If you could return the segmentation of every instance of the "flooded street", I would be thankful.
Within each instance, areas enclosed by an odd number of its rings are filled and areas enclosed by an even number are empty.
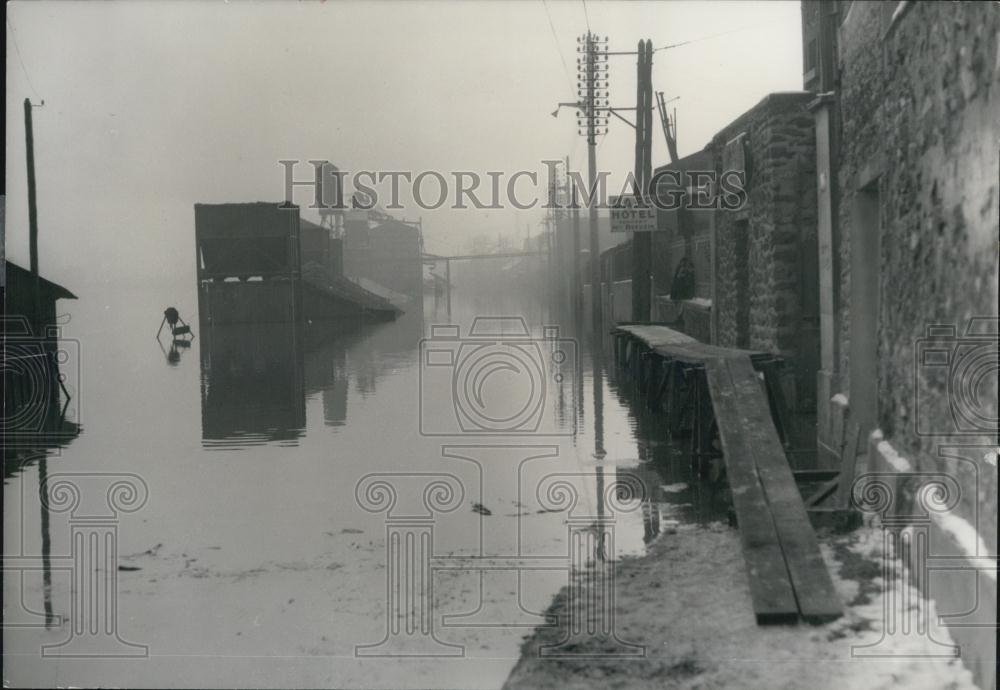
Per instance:
[[[25,0],[6,4],[6,183],[0,197],[3,322],[3,687],[430,688],[501,690],[606,690],[996,688],[999,304],[1000,3],[831,2],[324,0],[191,3]]]
[[[11,472],[5,482],[5,550],[8,555],[50,554],[49,574],[35,571],[5,581],[5,601],[21,602],[23,611],[8,607],[8,619],[40,626],[51,608],[48,626],[13,629],[7,634],[7,677],[13,685],[264,686],[499,687],[517,660],[522,637],[544,621],[542,614],[576,565],[569,556],[569,518],[613,516],[613,553],[639,553],[666,521],[696,519],[706,499],[686,489],[688,463],[629,403],[630,393],[603,381],[596,425],[593,368],[588,345],[564,325],[560,331],[568,357],[544,391],[530,391],[501,371],[484,390],[490,410],[514,409],[525,394],[541,394],[539,426],[527,436],[452,430],[455,407],[421,369],[421,343],[435,325],[454,323],[466,334],[477,316],[521,317],[544,352],[552,349],[541,328],[552,323],[542,304],[455,290],[452,319],[433,296],[394,322],[346,329],[306,326],[297,334],[280,324],[198,330],[192,346],[171,357],[152,336],[163,293],[92,291],[69,304],[64,337],[78,341],[82,360],[66,370],[68,382],[79,381],[78,408],[83,432],[66,446]],[[110,664],[84,658],[42,659],[38,648],[70,640],[71,572],[65,568],[74,513],[43,508],[38,495],[43,474],[50,490],[65,473],[91,501],[107,475],[128,475],[149,497],[135,512],[118,514],[117,634],[90,636],[86,653],[140,655]],[[425,658],[364,658],[366,646],[378,644],[406,606],[394,606],[387,579],[387,515],[378,490],[387,483],[398,493],[396,507],[412,504],[435,479],[451,484],[444,506],[422,525],[434,534],[430,567],[437,618]],[[96,563],[97,582],[112,582]],[[621,473],[631,482],[609,490]],[[469,567],[477,559],[494,559],[484,567]]]

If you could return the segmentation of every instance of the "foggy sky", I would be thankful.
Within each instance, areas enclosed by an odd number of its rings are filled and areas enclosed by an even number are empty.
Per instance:
[[[283,173],[277,160],[326,158],[346,170],[541,170],[540,160],[570,156],[575,168],[586,170],[586,148],[571,109],[552,119],[556,102],[575,100],[576,36],[587,30],[583,2],[329,2],[14,2],[7,6],[7,258],[27,266],[27,214],[22,100],[45,101],[34,113],[41,272],[71,288],[98,281],[120,284],[194,282],[193,203],[283,199]],[[700,150],[717,131],[770,92],[802,88],[799,2],[604,3],[592,0],[585,5],[593,31],[610,36],[610,50],[634,50],[638,38],[651,38],[655,47],[739,30],[654,55],[653,86],[676,100],[680,155]],[[422,215],[428,252],[461,251],[475,234],[524,236],[526,225],[536,234],[543,210],[413,210],[393,212],[411,219]],[[612,117],[609,135],[599,143],[599,167],[621,177],[633,166],[633,130]],[[635,105],[635,58],[612,58],[611,103],[620,106]],[[666,148],[655,113],[653,166],[667,162]]]

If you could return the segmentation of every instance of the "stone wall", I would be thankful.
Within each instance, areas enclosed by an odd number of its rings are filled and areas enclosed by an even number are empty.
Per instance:
[[[855,333],[857,360],[870,357],[875,361],[878,439],[871,456],[878,471],[941,474],[958,481],[957,503],[947,514],[947,530],[932,548],[972,556],[995,555],[996,536],[997,300],[1000,111],[1000,15],[994,3],[886,3],[858,1],[844,6],[839,18],[836,105],[840,122],[837,179],[839,195],[834,201],[839,227],[840,289],[836,310],[840,393],[852,398],[852,332],[861,312],[871,309],[876,327],[871,351],[859,348],[866,333]],[[862,257],[852,255],[852,236],[865,238],[859,209],[866,198],[876,200],[878,251],[866,272],[876,271],[877,294],[851,294],[852,274]],[[992,685],[995,632],[957,624],[952,632],[981,683]],[[945,614],[976,607],[977,583],[926,592],[938,600],[938,613]],[[995,571],[991,601],[980,601],[979,606],[995,607]],[[909,506],[915,497],[898,496],[899,504]],[[872,275],[854,276],[857,285]],[[859,377],[858,388],[871,383]],[[989,553],[970,553],[985,546]]]
[[[976,343],[962,337],[976,316],[997,316],[998,167],[997,144],[1000,139],[1000,60],[997,49],[1000,15],[995,8],[974,3],[914,4],[894,22],[879,3],[856,2],[841,27],[842,135],[839,212],[842,233],[841,371],[850,371],[850,240],[857,189],[871,178],[877,179],[881,238],[878,346],[878,426],[890,440],[934,468],[938,433],[955,431],[955,386],[964,382],[920,361],[921,349],[954,350],[961,361],[963,343]],[[983,404],[977,411],[983,417],[996,419],[996,365],[991,376],[984,377],[975,400]],[[927,342],[928,328],[938,323],[951,328],[954,335]],[[976,328],[996,328],[994,323],[976,321]],[[845,377],[843,392],[850,396],[850,377]]]
[[[813,119],[806,107],[812,96],[806,92],[772,94],[719,133],[711,143],[718,171],[746,168],[747,206],[739,211],[720,211],[716,219],[718,344],[777,352],[785,356],[795,377],[799,400],[814,401],[814,383],[818,360],[818,299],[816,265],[815,129]]]

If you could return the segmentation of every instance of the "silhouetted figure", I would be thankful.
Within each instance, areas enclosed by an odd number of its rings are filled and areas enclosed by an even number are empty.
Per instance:
[[[686,256],[681,258],[676,269],[671,286],[670,296],[672,300],[676,301],[690,299],[694,297],[695,293],[695,268],[693,262]]]

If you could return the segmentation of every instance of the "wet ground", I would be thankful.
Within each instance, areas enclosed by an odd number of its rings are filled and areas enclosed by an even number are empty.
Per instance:
[[[500,687],[517,661],[523,636],[531,633],[574,568],[591,566],[595,553],[639,554],[657,534],[681,524],[708,524],[725,518],[725,498],[717,484],[692,481],[689,461],[608,371],[595,380],[592,342],[534,300],[457,290],[449,318],[444,300],[431,297],[395,322],[348,329],[279,326],[201,329],[191,312],[196,337],[190,347],[172,348],[153,339],[166,300],[165,292],[80,290],[78,302],[63,302],[65,337],[79,346],[79,357],[64,364],[80,436],[40,457],[5,463],[4,553],[19,570],[5,572],[5,683],[16,686]],[[480,322],[483,338],[468,338],[476,317],[522,318],[530,334],[518,335],[518,320]],[[448,322],[461,326],[458,336],[431,328]],[[67,484],[79,490],[79,505],[65,502]],[[131,497],[108,490],[118,481],[131,487]],[[560,322],[559,337],[542,327]],[[433,606],[421,595],[433,586]]]
[[[809,690],[861,689],[866,690],[975,690],[974,677],[957,655],[960,650],[940,620],[934,606],[917,591],[897,554],[890,551],[882,529],[870,525],[849,533],[820,532],[821,551],[845,610],[842,618],[820,625],[757,625],[753,611],[738,532],[719,522],[706,525],[686,524],[654,541],[645,555],[621,559],[616,565],[615,628],[618,644],[596,637],[580,640],[572,656],[551,657],[539,652],[565,637],[559,628],[541,628],[525,643],[522,658],[505,685],[506,690],[558,687],[570,690],[603,690],[607,688],[696,690],[706,688]],[[574,606],[564,592],[554,602],[552,612],[566,619]],[[585,579],[581,588],[586,595],[592,589]],[[638,652],[630,655],[622,642]]]

